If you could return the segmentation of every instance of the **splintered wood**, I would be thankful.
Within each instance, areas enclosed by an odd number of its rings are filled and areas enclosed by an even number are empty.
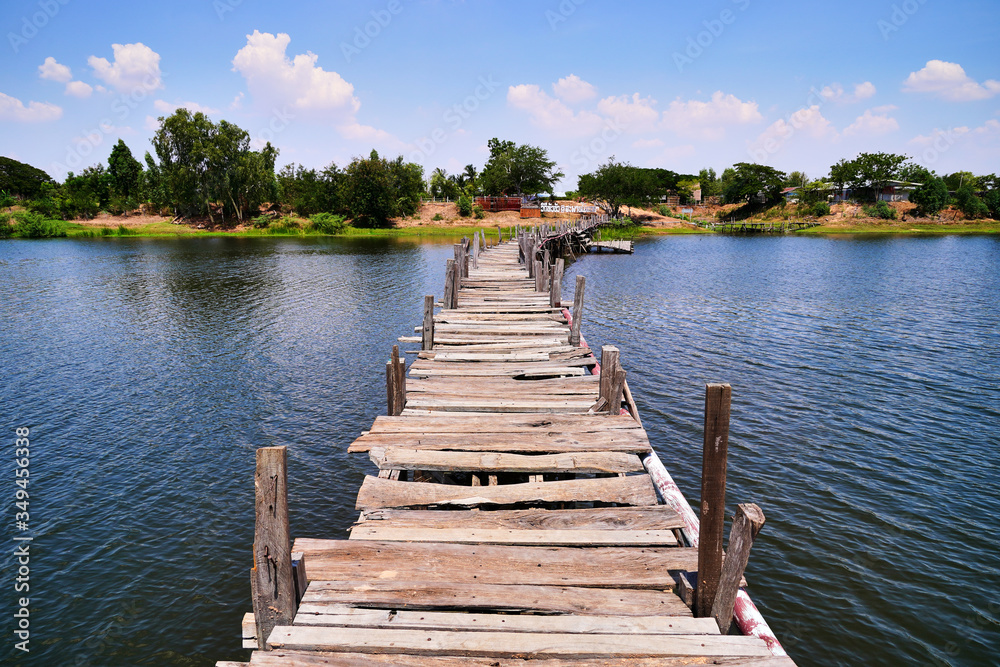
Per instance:
[[[584,281],[578,278],[575,295],[561,295],[562,263],[535,237],[512,238],[499,244],[477,235],[473,241],[455,245],[455,260],[449,260],[443,310],[426,297],[423,321],[400,341],[418,343],[413,362],[402,376],[390,361],[389,416],[380,417],[348,449],[373,461],[376,471],[363,479],[356,502],[360,515],[348,539],[296,539],[292,550],[301,552],[309,582],[292,623],[278,624],[266,639],[272,650],[253,652],[249,665],[276,667],[343,665],[558,667],[573,665],[631,666],[717,664],[794,667],[790,659],[773,657],[760,638],[721,634],[714,618],[696,618],[676,591],[679,581],[697,581],[698,553],[686,536],[683,517],[662,502],[641,460],[653,450],[636,414],[616,350],[604,376],[591,374],[599,360],[580,338]],[[569,324],[569,298],[577,321]]]

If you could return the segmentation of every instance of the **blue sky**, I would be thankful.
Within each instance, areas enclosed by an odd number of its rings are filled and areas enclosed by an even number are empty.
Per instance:
[[[481,169],[487,158],[486,142],[493,136],[543,146],[567,175],[561,189],[574,189],[577,175],[591,171],[612,155],[634,164],[690,172],[751,160],[821,178],[836,160],[868,150],[904,153],[942,174],[965,169],[986,175],[1000,170],[1000,2],[911,0],[823,3],[740,0],[689,2],[382,0],[374,2],[265,2],[261,0],[192,0],[119,2],[72,0],[6,0],[0,10],[0,153],[44,169],[57,179],[106,158],[119,137],[142,159],[159,118],[181,105],[243,126],[258,145],[267,139],[280,149],[279,165],[293,162],[319,168],[333,161],[341,165],[374,149],[454,173],[470,163]]]

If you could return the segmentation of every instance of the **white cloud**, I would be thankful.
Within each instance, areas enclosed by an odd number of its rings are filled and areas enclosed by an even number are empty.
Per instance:
[[[576,75],[572,74],[567,77],[561,79],[553,85],[554,94],[560,99],[569,104],[577,104],[594,98],[598,95],[596,88]]]
[[[68,83],[72,78],[72,74],[69,67],[58,63],[54,57],[47,57],[42,65],[38,67],[41,79],[51,80],[61,83]]]
[[[291,40],[289,34],[281,33],[275,35],[256,31],[251,35],[247,35],[247,43],[233,58],[233,69],[241,74],[246,81],[250,92],[258,103],[268,106],[277,104],[283,107],[290,104],[297,110],[312,112],[332,112],[339,115],[334,120],[338,125],[349,124],[360,107],[360,101],[353,95],[354,87],[335,72],[325,70],[317,65],[318,56],[312,53],[300,54],[291,59],[285,53]]]
[[[87,98],[93,93],[93,87],[86,83],[81,81],[72,81],[66,84],[65,94],[80,98]]]
[[[656,138],[649,139],[641,139],[633,142],[632,146],[635,148],[643,149],[663,147],[665,144],[663,140]]]
[[[988,80],[981,84],[970,78],[959,64],[938,60],[930,60],[923,69],[911,73],[902,86],[904,92],[933,94],[943,99],[956,102],[982,100],[990,98],[1000,93],[1000,81]]]
[[[160,128],[160,124],[158,118],[153,116],[146,116],[144,124],[144,129],[151,131],[156,131]]]
[[[784,143],[797,134],[803,134],[814,139],[829,138],[836,138],[837,132],[828,119],[823,116],[818,105],[802,108],[790,115],[788,119],[780,119],[769,126],[761,133],[753,143],[751,148],[762,150],[766,153],[772,154],[778,151]]]
[[[47,122],[59,119],[63,112],[62,107],[49,103],[30,101],[27,107],[19,99],[0,93],[0,119],[18,122]]]
[[[88,64],[94,69],[94,75],[109,86],[121,92],[132,92],[138,90],[152,91],[163,87],[159,64],[161,56],[140,42],[133,44],[113,44],[114,63],[110,63],[107,59],[95,56],[88,58]]]
[[[900,126],[896,119],[889,116],[885,113],[880,113],[876,114],[870,109],[865,111],[863,115],[858,117],[852,124],[845,128],[843,133],[848,136],[861,135],[877,136],[887,134],[898,130]]]
[[[694,100],[686,102],[675,100],[663,114],[665,126],[681,135],[694,135],[711,140],[719,140],[724,138],[727,127],[755,123],[763,120],[756,102],[743,102],[731,94],[727,95],[718,90],[712,96],[711,101],[705,102]]]
[[[220,110],[210,107],[204,106],[194,102],[189,102],[169,103],[163,100],[156,100],[153,107],[166,115],[170,115],[180,108],[184,108],[188,110],[192,113],[196,113],[200,112],[208,115],[217,114]]]
[[[824,100],[847,104],[854,103],[873,97],[877,91],[876,87],[869,80],[863,83],[855,85],[854,92],[850,94],[847,93],[842,85],[838,83],[833,83],[822,88],[820,95]]]
[[[579,135],[592,134],[600,131],[605,121],[595,113],[587,111],[576,113],[561,101],[550,96],[533,84],[523,84],[509,87],[507,98],[508,104],[512,107],[527,112],[536,126],[548,130],[565,134],[575,134]]]
[[[631,98],[627,96],[604,98],[598,104],[599,112],[621,124],[626,131],[637,132],[652,130],[660,119],[660,113],[655,109],[656,101],[649,98],[642,98],[636,92]]]
[[[245,98],[245,94],[241,91],[235,97],[231,103],[229,108],[232,110],[237,110],[242,108],[243,99]]]

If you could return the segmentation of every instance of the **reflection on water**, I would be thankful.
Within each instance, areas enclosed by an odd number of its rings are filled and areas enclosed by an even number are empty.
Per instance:
[[[189,665],[241,659],[239,620],[250,607],[247,580],[252,535],[253,449],[288,444],[293,534],[340,537],[355,518],[354,496],[369,463],[345,455],[347,444],[384,409],[383,364],[393,342],[420,321],[423,294],[440,294],[450,245],[371,239],[215,239],[0,242],[0,349],[6,372],[1,389],[5,428],[32,428],[32,651],[21,664]],[[697,500],[703,383],[722,379],[735,387],[729,501],[758,501],[768,518],[748,571],[754,598],[799,664],[909,663],[982,664],[992,661],[1000,612],[991,595],[1000,588],[997,475],[1000,401],[1000,243],[991,238],[753,239],[692,237],[642,241],[634,256],[592,256],[568,268],[563,291],[572,290],[575,272],[589,276],[584,330],[592,345],[618,344],[650,436],[689,499]],[[0,580],[12,581],[11,561],[2,559]],[[3,459],[0,475],[12,480],[13,461]]]

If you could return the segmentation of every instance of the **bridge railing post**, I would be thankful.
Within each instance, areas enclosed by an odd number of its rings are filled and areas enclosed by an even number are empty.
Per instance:
[[[285,446],[261,448],[256,451],[255,490],[255,526],[253,550],[254,565],[251,571],[252,596],[258,646],[262,650],[269,650],[267,640],[275,626],[291,625],[297,609],[294,576],[292,565],[287,493],[287,451]]]
[[[551,281],[550,292],[550,306],[554,308],[561,308],[561,284],[563,276],[565,262],[563,258],[558,258],[556,262]]]
[[[427,351],[433,350],[434,342],[434,320],[435,298],[433,295],[426,295],[424,303],[424,313],[422,331],[422,350]]]
[[[585,277],[581,275],[577,275],[576,280],[570,337],[569,344],[575,347],[579,347],[581,339],[581,328],[584,298],[585,282]]]
[[[699,546],[698,557],[698,581],[695,595],[697,617],[710,617],[722,570],[729,424],[730,420],[731,388],[730,384],[708,384],[706,388],[705,403],[702,480],[701,485]]]
[[[727,634],[732,622],[736,599],[754,540],[765,523],[765,517],[760,507],[755,504],[739,504],[732,523],[728,547],[711,613],[717,622],[721,634]]]

